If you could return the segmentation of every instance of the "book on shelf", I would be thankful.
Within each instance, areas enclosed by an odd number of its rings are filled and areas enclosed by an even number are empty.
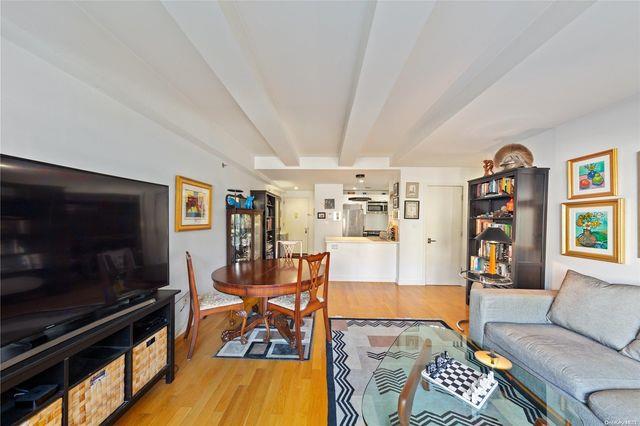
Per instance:
[[[484,273],[488,272],[489,266],[489,260],[483,257],[477,256],[470,256],[470,262],[469,269],[474,272],[480,273]],[[496,262],[496,273],[501,276],[506,278],[510,278],[511,274],[511,267],[509,263],[505,262]]]
[[[480,198],[499,195],[509,195],[513,194],[514,186],[514,178],[510,177],[502,177],[504,178],[496,179],[491,181],[476,185],[476,198]]]
[[[510,263],[512,258],[512,246],[507,244],[496,244],[496,256],[497,262]],[[488,259],[490,254],[490,243],[482,240],[478,249],[477,256],[483,258]]]
[[[476,219],[476,235],[478,235],[482,232],[489,227],[494,227],[502,229],[509,238],[512,238],[512,225],[504,223],[496,223],[491,220],[485,219]]]

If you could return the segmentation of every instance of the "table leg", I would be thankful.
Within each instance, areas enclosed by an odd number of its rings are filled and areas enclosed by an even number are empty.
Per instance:
[[[277,314],[272,320],[274,325],[279,332],[281,336],[285,338],[288,341],[291,348],[296,348],[296,343],[295,338],[289,327],[288,321],[286,316],[281,314]]]
[[[227,342],[241,336],[241,325],[233,329],[224,330],[221,334],[221,338],[223,342]],[[245,328],[245,334],[254,329],[258,325],[264,321],[262,315],[257,314],[251,316],[247,321]]]

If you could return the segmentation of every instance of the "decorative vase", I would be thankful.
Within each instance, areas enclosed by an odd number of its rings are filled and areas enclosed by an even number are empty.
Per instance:
[[[595,236],[591,233],[590,229],[584,229],[582,234],[577,238],[577,240],[580,245],[584,247],[593,247],[596,245],[597,241]]]

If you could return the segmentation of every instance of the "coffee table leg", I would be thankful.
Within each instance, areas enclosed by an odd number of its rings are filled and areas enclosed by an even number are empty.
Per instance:
[[[413,402],[418,383],[422,382],[422,378],[421,374],[426,364],[431,358],[431,350],[432,346],[430,338],[424,341],[423,347],[419,355],[414,364],[406,382],[399,396],[398,403],[398,411],[399,421],[401,426],[409,426]]]

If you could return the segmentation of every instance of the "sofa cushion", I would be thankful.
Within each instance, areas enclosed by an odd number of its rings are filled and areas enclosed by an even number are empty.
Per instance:
[[[606,424],[631,424],[640,420],[640,389],[630,390],[615,390],[598,391],[590,395],[588,399],[588,405],[595,415]]]
[[[638,361],[640,361],[640,333],[636,338],[636,339],[632,341],[619,352],[622,354]]]
[[[640,363],[586,337],[552,324],[488,323],[485,328],[487,346],[492,347],[517,363],[535,372],[543,378],[582,402],[586,402],[587,395],[593,392],[608,389],[640,389]]]
[[[566,275],[559,292],[548,313],[548,319],[555,324],[589,337],[616,350],[621,350],[634,339],[640,329],[640,286],[613,284],[569,270]]]

